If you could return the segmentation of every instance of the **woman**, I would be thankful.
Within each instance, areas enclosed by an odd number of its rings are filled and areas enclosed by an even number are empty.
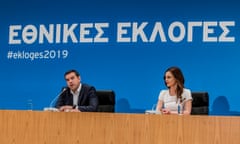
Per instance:
[[[169,88],[166,90],[161,90],[159,96],[157,107],[157,111],[161,111],[163,115],[164,114],[180,114],[189,115],[191,114],[192,104],[192,100],[191,91],[188,89],[184,88],[184,77],[181,71],[178,67],[171,67],[166,70],[164,77],[165,85]]]

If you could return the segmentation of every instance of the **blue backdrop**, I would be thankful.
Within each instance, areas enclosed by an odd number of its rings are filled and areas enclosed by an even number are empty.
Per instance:
[[[0,109],[27,109],[29,100],[33,101],[33,110],[41,110],[49,104],[59,92],[62,86],[66,85],[63,76],[64,72],[70,69],[76,69],[80,72],[83,82],[93,85],[98,89],[113,89],[116,94],[116,112],[125,112],[130,113],[143,112],[157,102],[159,91],[166,88],[163,79],[164,71],[171,66],[177,66],[182,69],[186,81],[185,86],[193,91],[208,91],[210,98],[210,115],[239,115],[240,111],[239,100],[239,78],[240,68],[239,64],[240,58],[239,39],[240,35],[239,22],[239,8],[237,2],[229,0],[225,1],[186,0],[182,1],[174,0],[122,1],[102,1],[92,0],[84,1],[70,0],[66,1],[26,0],[19,1],[15,0],[0,1],[0,63],[1,67],[0,76],[1,81],[0,88]]]

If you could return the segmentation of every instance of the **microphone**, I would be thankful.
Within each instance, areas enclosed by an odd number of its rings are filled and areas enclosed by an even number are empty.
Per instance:
[[[61,94],[67,90],[67,88],[65,86],[60,93],[52,100],[49,106],[49,107],[53,107],[53,104]]]
[[[49,107],[44,108],[44,111],[60,111],[52,105],[54,104],[54,103],[62,93],[66,91],[67,89],[65,86],[60,93],[55,97],[54,98],[51,102],[49,106]]]

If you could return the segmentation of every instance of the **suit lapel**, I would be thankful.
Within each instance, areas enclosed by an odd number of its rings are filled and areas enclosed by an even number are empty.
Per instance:
[[[83,105],[83,100],[84,96],[83,96],[85,89],[84,85],[82,83],[82,85],[79,95],[78,100],[78,104]]]

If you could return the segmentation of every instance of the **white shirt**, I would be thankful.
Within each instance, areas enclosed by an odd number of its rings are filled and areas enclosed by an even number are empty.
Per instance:
[[[172,111],[177,111],[178,109],[178,105],[179,101],[177,101],[177,96],[175,95],[176,96],[171,96],[169,92],[169,90],[161,90],[159,96],[159,100],[163,101],[164,108],[167,108],[171,110]],[[182,103],[184,108],[184,106],[186,101],[191,100],[192,100],[192,98],[191,91],[188,89],[184,88],[183,91],[182,96],[183,101]]]
[[[73,95],[73,105],[76,105],[77,107],[78,103],[78,99],[81,89],[81,85],[82,87],[81,82],[78,88],[75,93],[71,90],[71,94]]]

